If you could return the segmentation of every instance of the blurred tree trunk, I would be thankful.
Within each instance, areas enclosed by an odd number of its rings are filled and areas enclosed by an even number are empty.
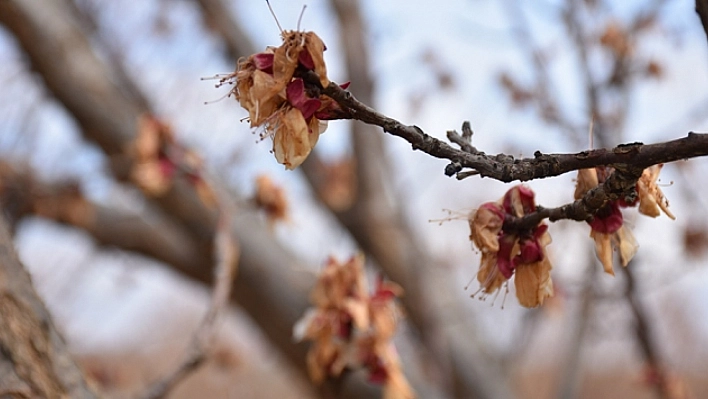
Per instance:
[[[0,2],[0,22],[8,28],[18,41],[35,70],[41,75],[48,89],[75,118],[86,138],[95,142],[111,157],[113,174],[120,180],[128,180],[134,160],[130,150],[134,145],[139,129],[139,119],[153,112],[121,86],[121,75],[111,66],[95,54],[79,17],[68,1],[10,0]],[[232,233],[240,243],[239,273],[232,295],[251,316],[270,340],[305,377],[307,345],[292,343],[292,327],[309,305],[308,291],[313,282],[311,277],[298,271],[304,269],[294,255],[280,245],[254,215],[240,212],[232,218]],[[151,203],[188,231],[197,248],[203,248],[202,262],[191,264],[180,263],[171,265],[189,277],[207,283],[212,280],[210,248],[216,220],[216,210],[208,207],[200,200],[192,184],[182,176],[175,179],[167,192],[157,196],[146,195]],[[326,384],[320,390],[321,395],[343,397],[369,397],[381,390],[369,384],[364,384],[360,376],[355,376],[340,387]]]
[[[88,386],[84,374],[73,361],[60,334],[57,332],[48,312],[32,285],[30,277],[20,262],[14,249],[5,220],[0,217],[0,398],[96,398],[100,397]]]

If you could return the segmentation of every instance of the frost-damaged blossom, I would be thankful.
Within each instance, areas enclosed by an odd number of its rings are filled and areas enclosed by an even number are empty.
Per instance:
[[[193,187],[204,204],[211,207],[216,205],[216,195],[201,175],[203,164],[201,157],[195,152],[182,146],[178,143],[170,126],[152,115],[142,115],[139,121],[137,135],[130,149],[130,153],[133,158],[133,164],[131,172],[131,179],[145,192],[149,195],[158,197],[165,194],[171,187],[174,179],[178,175],[184,177]]]
[[[402,296],[402,288],[396,284],[379,278],[373,293],[368,293],[363,264],[363,256],[355,256],[343,264],[333,258],[329,258],[311,293],[311,301],[314,305],[294,327],[294,337],[298,340],[308,339],[312,344],[307,356],[308,372],[315,383],[320,383],[327,377],[338,377],[345,368],[364,368],[369,374],[369,381],[384,385],[384,399],[406,399],[413,398],[414,394],[401,369],[400,361],[392,341],[400,313],[394,298]]]
[[[516,295],[521,305],[527,307],[535,307],[543,304],[545,298],[553,295],[553,287],[550,272],[552,267],[545,249],[551,242],[551,238],[547,231],[547,225],[542,223],[526,231],[504,231],[503,226],[505,217],[521,217],[536,210],[533,191],[526,186],[520,185],[512,188],[497,202],[486,203],[470,215],[469,221],[471,230],[470,238],[482,254],[477,279],[481,285],[480,290],[485,294],[490,294],[500,289],[503,284],[515,274]]]
[[[614,275],[613,264],[613,247],[619,250],[621,265],[626,266],[636,253],[638,246],[631,230],[623,225],[623,215],[619,206],[632,206],[622,201],[610,201],[600,209],[596,213],[592,219],[588,222],[591,227],[590,235],[595,242],[596,254],[603,266],[604,271],[609,274]],[[578,175],[574,197],[579,200],[589,191],[604,181],[611,171],[604,167],[584,169],[578,171]]]
[[[668,210],[668,202],[659,188],[657,184],[659,173],[663,165],[659,164],[645,169],[636,185],[638,197],[634,202],[629,203],[623,200],[610,201],[597,211],[592,220],[588,222],[591,227],[591,236],[595,242],[597,256],[603,265],[604,271],[614,276],[613,263],[613,248],[618,250],[622,266],[626,266],[637,252],[638,246],[631,230],[623,224],[622,207],[632,207],[639,204],[639,213],[653,217],[657,217],[662,210],[670,219],[675,219],[674,215]],[[599,167],[597,168],[579,170],[574,198],[578,199],[583,197],[589,190],[604,182],[612,171],[610,167]]]
[[[304,161],[326,127],[326,123],[321,121],[335,118],[340,107],[326,96],[314,96],[306,91],[302,79],[293,77],[297,68],[312,71],[317,75],[323,88],[329,84],[323,54],[326,47],[320,38],[313,32],[284,31],[282,35],[283,43],[280,47],[272,48],[239,61],[237,71],[222,81],[235,81],[235,86],[232,92],[242,107],[248,111],[251,127],[263,127],[266,136],[273,136],[273,151],[278,162],[285,165],[287,169],[294,169]]]
[[[265,175],[259,175],[256,179],[256,191],[254,200],[257,206],[264,211],[271,226],[280,221],[287,221],[289,217],[288,204],[286,196],[283,188],[273,182],[269,176]]]

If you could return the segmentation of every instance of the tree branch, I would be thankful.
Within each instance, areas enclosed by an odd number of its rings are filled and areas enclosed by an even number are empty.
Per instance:
[[[321,92],[333,99],[348,113],[350,118],[381,127],[385,132],[402,138],[410,143],[414,150],[420,150],[436,158],[447,159],[462,168],[472,168],[483,177],[488,177],[504,182],[525,181],[556,176],[576,170],[606,165],[612,166],[627,165],[642,169],[653,165],[708,155],[708,134],[689,132],[686,137],[661,143],[652,144],[634,143],[622,144],[610,149],[589,150],[571,154],[544,154],[537,150],[532,158],[517,159],[506,154],[488,155],[483,152],[469,152],[454,148],[448,144],[427,134],[416,125],[405,125],[395,119],[385,116],[359,101],[349,92],[340,88],[337,84],[331,83]],[[318,86],[312,73],[303,74],[309,84]],[[461,140],[454,136],[453,142]]]
[[[56,329],[46,308],[32,286],[30,277],[19,261],[4,218],[0,217],[0,397],[35,398],[57,399],[66,397],[87,399],[99,397],[87,384],[84,374],[73,361],[62,338]]]

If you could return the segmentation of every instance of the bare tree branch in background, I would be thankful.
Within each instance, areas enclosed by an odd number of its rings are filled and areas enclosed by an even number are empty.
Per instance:
[[[184,359],[173,372],[150,385],[143,399],[160,399],[165,397],[187,376],[197,369],[207,359],[209,347],[215,334],[217,318],[224,312],[228,305],[237,268],[238,247],[231,237],[231,212],[224,201],[220,200],[220,215],[216,233],[214,247],[216,263],[214,270],[215,285],[213,289],[210,305],[206,315],[194,335],[192,342]]]
[[[4,218],[0,218],[0,398],[40,398],[57,399],[66,397],[86,399],[101,397],[87,384],[83,371],[79,369],[71,357],[62,338],[56,329],[46,308],[32,286],[30,277],[18,259]]]
[[[695,9],[699,17],[704,31],[708,39],[708,0],[696,0],[695,5]]]
[[[652,328],[650,324],[650,319],[638,296],[638,288],[633,265],[631,264],[622,269],[626,278],[626,287],[625,296],[635,319],[634,330],[637,343],[643,356],[649,370],[652,375],[653,384],[659,397],[663,399],[670,399],[675,397],[670,392],[668,379],[660,358],[658,346],[653,336]]]
[[[579,388],[581,381],[581,366],[583,346],[594,303],[594,284],[597,280],[597,267],[594,252],[589,252],[586,262],[585,269],[586,269],[582,279],[582,286],[579,293],[579,302],[575,311],[570,317],[569,327],[566,335],[570,338],[566,341],[564,358],[562,362],[563,367],[558,384],[558,392],[557,397],[560,399],[570,399],[578,397]]]
[[[183,227],[167,217],[157,209],[147,206],[132,211],[99,204],[90,201],[82,195],[78,186],[72,182],[48,184],[37,179],[29,171],[0,162],[0,203],[12,226],[21,218],[28,215],[36,215],[77,227],[87,232],[102,245],[113,246],[126,250],[137,252],[183,269],[187,269],[199,264],[199,268],[207,268],[209,259],[203,256],[200,249]]]
[[[74,116],[88,139],[97,142],[106,153],[114,157],[113,172],[120,179],[128,179],[133,161],[127,150],[133,147],[143,115],[152,113],[119,89],[120,77],[112,74],[110,69],[93,53],[85,35],[80,29],[81,25],[65,2],[46,3],[41,1],[0,1],[0,22],[12,31],[29,58],[33,67],[43,78],[48,88]],[[307,307],[307,292],[312,283],[311,278],[296,270],[305,268],[299,266],[296,257],[274,242],[270,234],[253,215],[238,213],[232,220],[232,232],[241,244],[240,273],[233,290],[235,298],[249,313],[273,343],[304,373],[306,346],[292,344],[292,327]],[[173,180],[170,190],[153,200],[158,206],[186,227],[200,248],[210,248],[216,222],[216,213],[202,203],[190,182],[183,178]],[[344,386],[341,397],[361,397],[371,395],[376,389],[355,379]],[[179,264],[174,266],[191,278],[206,282],[211,280],[209,269],[200,264],[187,265]]]

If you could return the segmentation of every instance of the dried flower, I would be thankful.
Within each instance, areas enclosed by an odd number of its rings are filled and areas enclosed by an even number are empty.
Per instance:
[[[603,266],[604,271],[609,274],[614,275],[613,262],[613,247],[618,249],[622,266],[626,266],[636,254],[638,245],[630,229],[623,225],[623,217],[620,206],[630,206],[634,204],[626,204],[622,201],[610,201],[597,211],[593,218],[588,222],[591,227],[591,236],[595,242],[596,254]],[[576,199],[582,198],[587,192],[604,181],[611,171],[603,167],[598,174],[598,169],[583,169],[578,171],[578,176],[574,195]]]
[[[283,188],[277,185],[266,175],[261,175],[256,178],[256,185],[255,202],[258,207],[264,210],[269,222],[272,224],[279,221],[284,221],[288,219],[288,203]]]
[[[401,365],[392,342],[400,314],[395,298],[402,295],[403,289],[395,283],[378,278],[373,294],[368,294],[363,266],[363,256],[355,256],[342,264],[333,258],[329,258],[311,293],[311,301],[314,305],[294,327],[294,337],[298,340],[306,339],[313,342],[307,357],[308,370],[314,382],[319,383],[329,376],[337,377],[346,368],[365,368],[368,372],[370,381],[384,385],[384,398],[413,399],[414,394],[401,370]]]
[[[213,208],[216,204],[216,195],[201,175],[203,164],[201,157],[195,152],[180,145],[175,138],[171,127],[154,116],[142,116],[139,122],[139,129],[131,150],[134,160],[130,178],[146,193],[153,196],[160,196],[169,190],[176,175],[182,176],[193,186],[199,197],[205,205]]]
[[[536,210],[533,191],[524,185],[512,187],[497,203],[486,203],[470,215],[469,221],[471,230],[470,238],[478,249],[483,253],[477,278],[481,285],[480,290],[485,294],[489,294],[500,289],[502,285],[516,273],[515,280],[517,298],[522,306],[533,307],[541,305],[546,297],[553,296],[553,287],[550,272],[552,267],[545,249],[551,242],[551,238],[547,231],[547,225],[540,224],[526,231],[504,231],[503,226],[505,217],[521,217]]]
[[[283,44],[276,48],[268,48],[265,52],[253,55],[238,62],[238,71],[222,80],[222,83],[235,79],[235,86],[232,92],[242,107],[248,111],[251,127],[262,127],[265,132],[262,137],[273,136],[273,151],[278,162],[285,165],[287,169],[294,169],[306,159],[327,125],[320,121],[339,117],[343,110],[331,99],[323,95],[316,97],[306,91],[303,79],[293,77],[297,68],[315,72],[324,88],[329,85],[323,55],[326,46],[314,32],[284,31],[282,34]]]

